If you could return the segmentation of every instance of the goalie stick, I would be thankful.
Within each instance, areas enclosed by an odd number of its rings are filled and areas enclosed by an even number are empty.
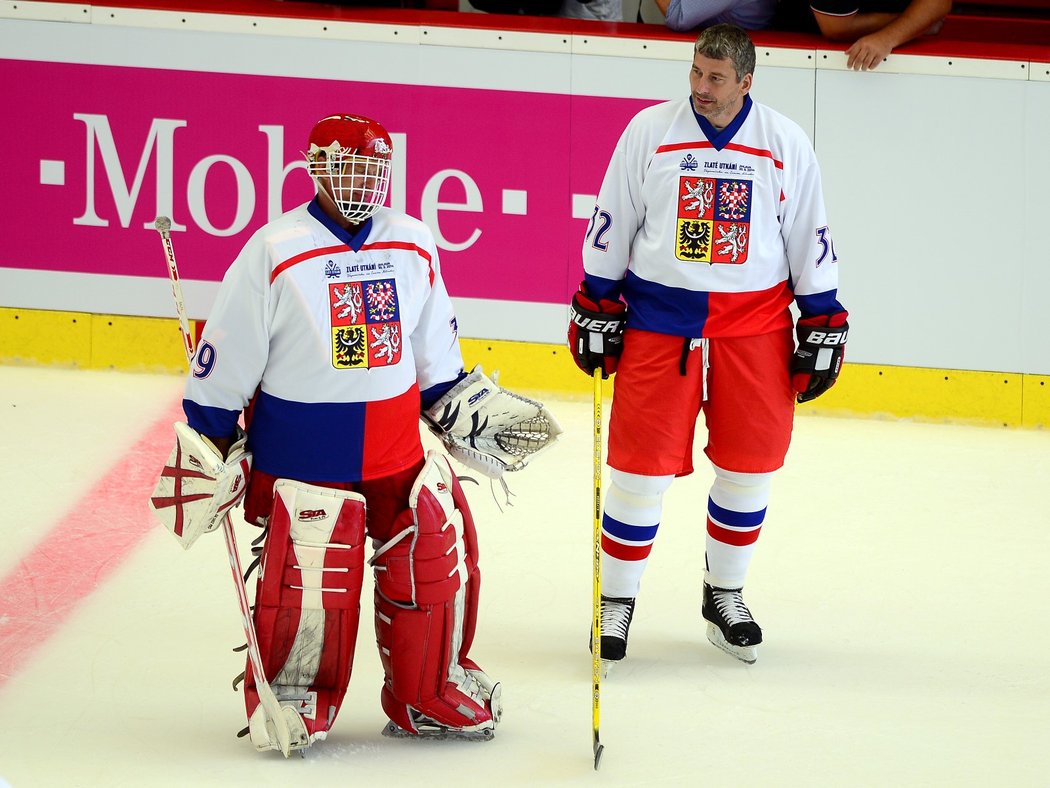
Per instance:
[[[168,217],[158,216],[154,224],[156,230],[160,233],[168,266],[168,272],[185,350],[189,364],[192,364],[195,351],[184,304],[180,280],[173,248],[170,237],[171,221]]]
[[[593,417],[594,422],[593,461],[594,487],[592,621],[592,716],[594,769],[598,771],[604,748],[599,739],[601,671],[602,673],[600,616],[601,594],[601,489],[602,467],[602,369],[594,369]]]
[[[272,732],[283,755],[287,758],[293,749],[300,749],[309,745],[310,741],[304,722],[295,709],[281,705],[266,679],[246,589],[233,525],[228,512],[224,517],[222,527],[231,570],[234,579],[249,656],[261,705],[266,716],[266,725]],[[171,222],[167,216],[157,216],[154,226],[161,236],[168,265],[168,270],[174,300],[188,362],[192,365],[195,352],[194,343],[189,328],[175,256],[170,236]]]

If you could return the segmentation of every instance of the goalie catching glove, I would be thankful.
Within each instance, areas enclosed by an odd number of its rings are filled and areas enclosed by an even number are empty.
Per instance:
[[[847,312],[843,311],[830,315],[820,315],[799,319],[796,327],[798,343],[791,365],[792,384],[796,392],[797,402],[802,403],[815,399],[833,386],[839,374],[844,355],[844,351],[848,333]]]
[[[440,438],[449,454],[463,464],[493,479],[499,479],[504,472],[520,470],[537,454],[553,445],[562,431],[557,421],[542,403],[503,389],[486,376],[479,365],[422,414],[431,430]]]
[[[201,534],[216,530],[226,516],[244,497],[253,456],[246,449],[246,434],[239,428],[225,460],[210,441],[183,422],[174,424],[176,443],[151,496],[149,506],[159,520],[176,538],[184,549],[189,549]]]
[[[585,283],[581,283],[580,288],[574,295],[570,305],[568,333],[568,345],[578,367],[592,376],[595,370],[601,370],[605,380],[615,373],[623,347],[623,334],[625,326],[626,306],[622,301],[606,299],[595,300],[588,294]]]

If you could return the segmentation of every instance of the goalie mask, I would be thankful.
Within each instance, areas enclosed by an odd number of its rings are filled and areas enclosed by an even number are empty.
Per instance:
[[[309,173],[332,200],[342,215],[351,223],[360,224],[375,214],[385,201],[388,193],[392,152],[392,139],[380,123],[365,117],[353,115],[333,115],[319,121],[311,131],[307,156]]]

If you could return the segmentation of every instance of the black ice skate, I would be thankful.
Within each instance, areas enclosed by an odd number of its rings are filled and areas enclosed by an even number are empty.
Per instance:
[[[762,641],[761,628],[754,620],[742,597],[742,589],[726,589],[714,587],[705,582],[703,589],[702,616],[708,621],[707,636],[710,642],[732,656],[751,665],[757,660],[757,647]]]
[[[611,665],[624,659],[626,655],[627,641],[629,629],[635,607],[635,598],[619,598],[602,595],[600,611],[600,656],[603,662],[604,672],[608,672]]]

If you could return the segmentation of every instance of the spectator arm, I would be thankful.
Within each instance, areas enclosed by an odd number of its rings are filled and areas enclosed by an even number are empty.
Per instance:
[[[877,13],[858,13],[847,16],[838,16],[812,11],[823,36],[834,41],[852,42],[861,37],[881,31],[892,38],[894,48],[928,31],[936,32],[942,19],[951,11],[951,0],[913,0],[901,14]]]

